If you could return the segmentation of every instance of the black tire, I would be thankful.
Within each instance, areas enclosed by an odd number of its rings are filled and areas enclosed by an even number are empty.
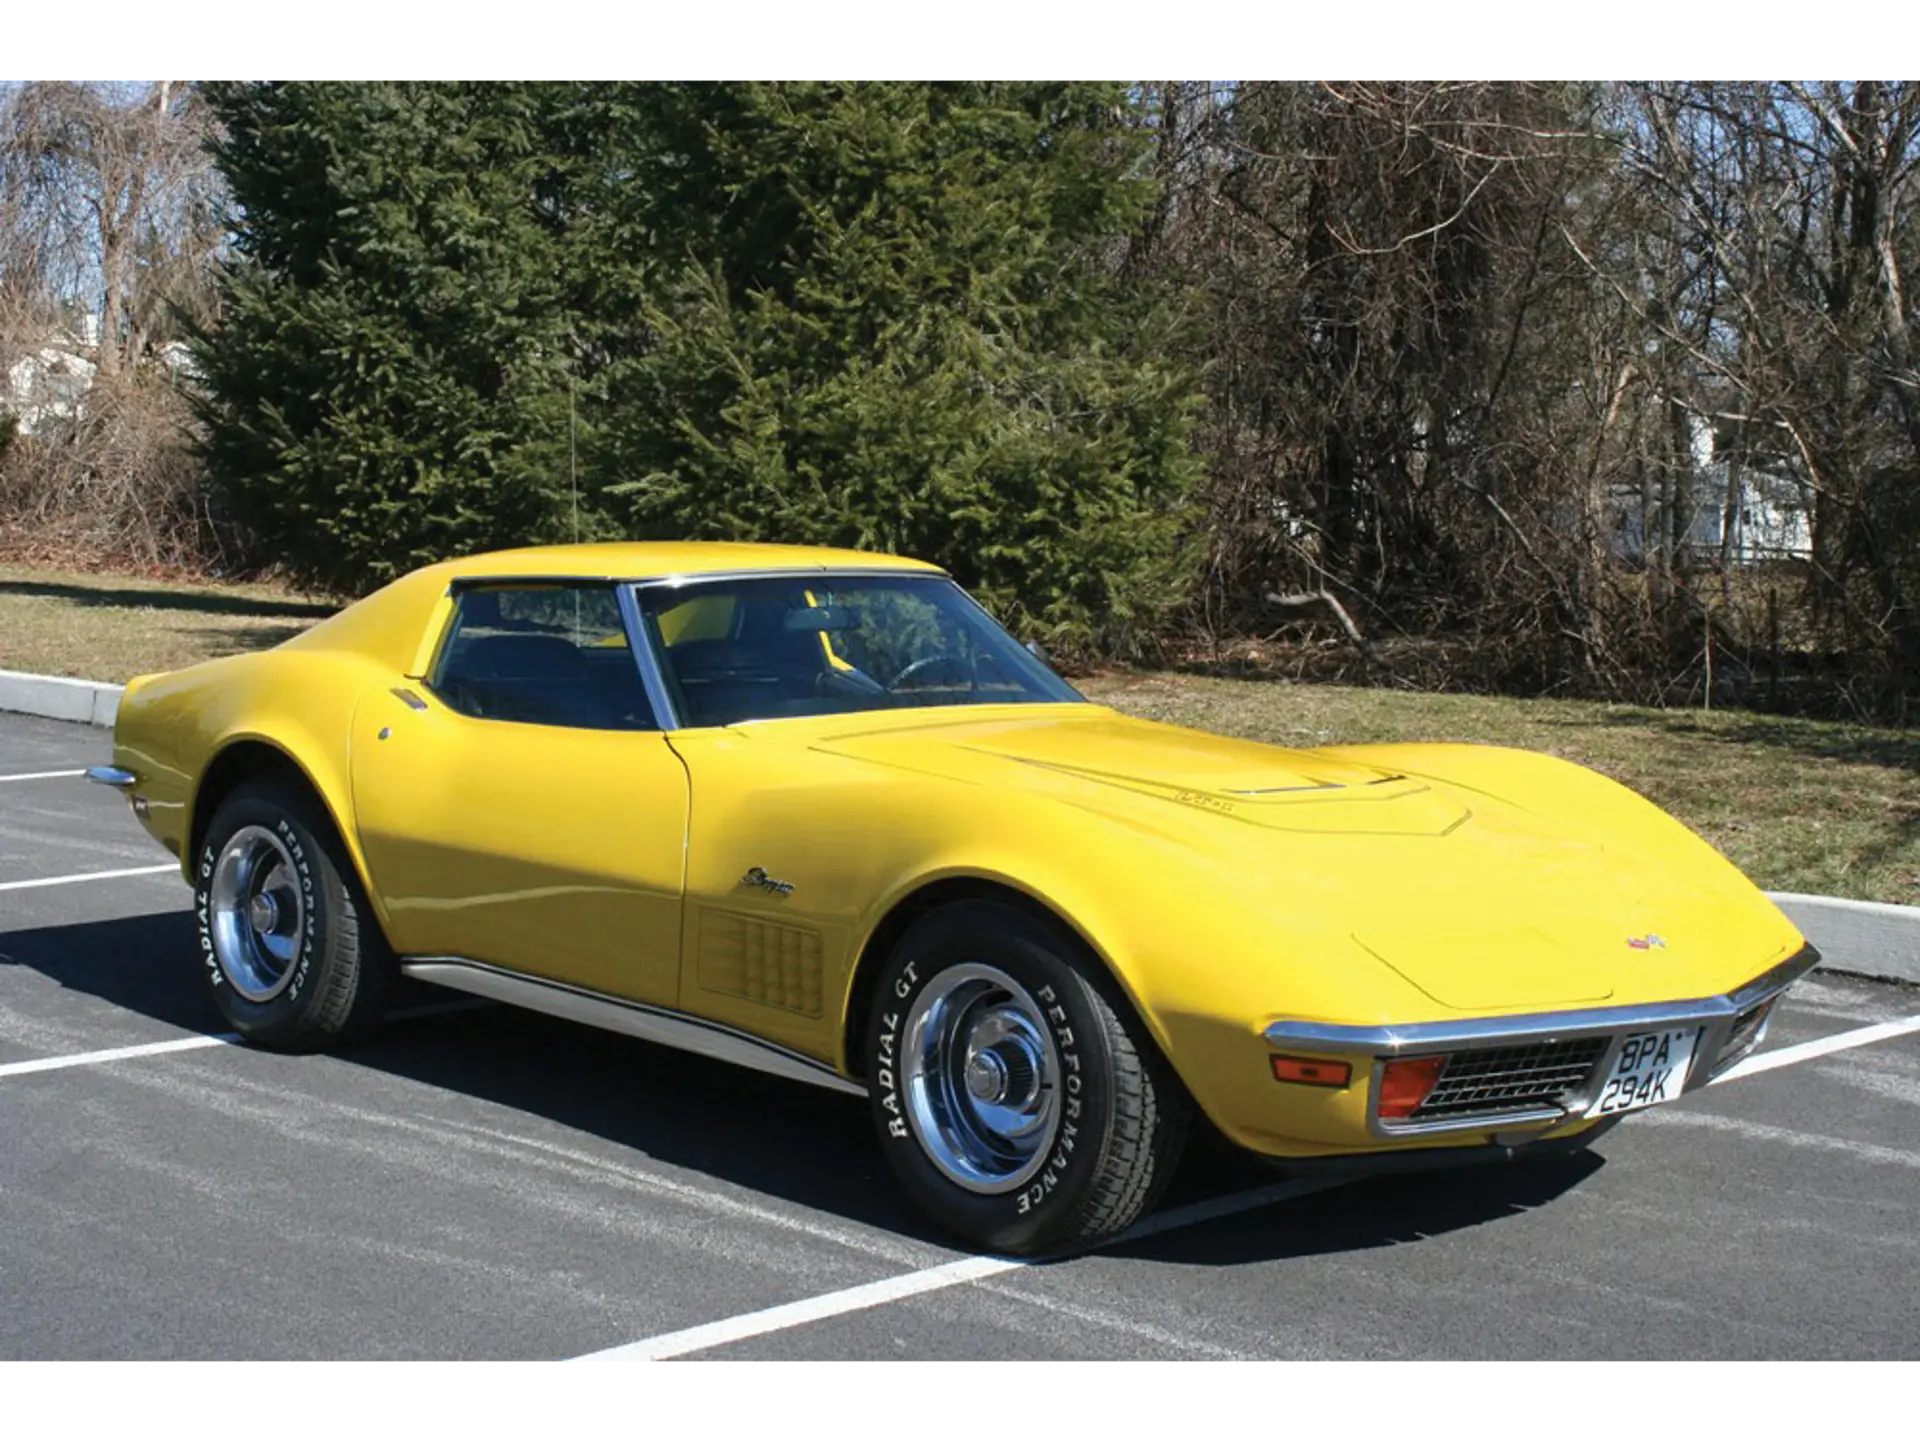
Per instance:
[[[222,801],[206,830],[193,872],[201,973],[217,1006],[235,1031],[251,1042],[283,1051],[317,1051],[358,1036],[380,1019],[398,970],[366,902],[356,874],[324,810],[308,793],[281,779],[261,779],[243,784]],[[248,970],[245,958],[235,958],[234,921],[221,925],[214,880],[230,850],[238,857],[251,846],[288,879],[300,906],[298,932],[285,938],[290,951],[277,974]],[[220,887],[224,909],[232,910],[229,878]],[[260,999],[243,993],[250,978]],[[229,859],[229,877],[241,862]]]
[[[942,908],[917,921],[896,946],[881,972],[864,1045],[871,1107],[885,1154],[909,1195],[939,1225],[975,1246],[1005,1255],[1037,1255],[1088,1247],[1123,1231],[1153,1204],[1176,1169],[1191,1108],[1184,1089],[1104,969],[1076,940],[1045,920],[1003,902],[969,901]],[[961,1181],[935,1157],[943,1147],[922,1132],[929,1128],[912,1095],[925,1092],[931,1070],[908,1050],[915,1036],[937,1028],[927,1010],[966,978],[983,972],[1014,982],[1038,1010],[1057,1068],[1057,1126],[1037,1139],[1029,1158],[992,1182],[1005,1188],[990,1193]],[[1016,1000],[1003,984],[976,979],[983,1006]]]

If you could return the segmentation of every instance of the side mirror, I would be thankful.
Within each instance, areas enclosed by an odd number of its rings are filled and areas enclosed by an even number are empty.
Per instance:
[[[1032,655],[1044,664],[1051,665],[1051,657],[1049,651],[1037,641],[1031,639],[1024,642],[1024,648]]]

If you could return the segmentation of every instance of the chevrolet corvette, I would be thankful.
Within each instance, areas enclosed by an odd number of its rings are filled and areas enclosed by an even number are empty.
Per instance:
[[[230,1025],[254,1043],[297,1052],[349,1042],[377,1021],[397,979],[408,976],[865,1096],[883,1149],[906,1192],[935,1222],[978,1247],[1024,1255],[1082,1247],[1122,1231],[1155,1202],[1197,1118],[1237,1146],[1285,1164],[1445,1162],[1576,1149],[1626,1114],[1702,1086],[1755,1047],[1782,992],[1818,958],[1783,915],[1715,850],[1646,800],[1592,771],[1536,753],[1453,743],[1278,748],[1126,717],[1085,699],[931,564],[853,551],[734,544],[636,543],[537,548],[455,560],[414,571],[280,646],[131,681],[120,704],[112,764],[89,773],[120,790],[193,887],[198,973]]]

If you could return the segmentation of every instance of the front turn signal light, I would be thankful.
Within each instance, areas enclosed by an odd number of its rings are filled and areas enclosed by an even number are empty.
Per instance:
[[[1274,1079],[1285,1082],[1332,1088],[1345,1088],[1351,1081],[1351,1066],[1348,1062],[1321,1060],[1283,1055],[1275,1055],[1270,1058]]]
[[[1383,1068],[1380,1076],[1377,1114],[1384,1119],[1403,1119],[1411,1116],[1434,1088],[1446,1063],[1445,1055],[1389,1061]]]

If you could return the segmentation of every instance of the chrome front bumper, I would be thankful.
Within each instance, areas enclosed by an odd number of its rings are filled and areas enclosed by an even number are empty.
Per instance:
[[[1270,1024],[1263,1036],[1278,1051],[1369,1056],[1373,1060],[1368,1109],[1369,1130],[1383,1140],[1460,1133],[1532,1130],[1525,1138],[1538,1138],[1581,1120],[1628,1035],[1695,1024],[1703,1029],[1681,1093],[1703,1086],[1760,1043],[1771,1011],[1728,1046],[1741,1020],[1774,1000],[1821,959],[1808,944],[1792,957],[1728,994],[1684,1001],[1388,1026],[1350,1026],[1287,1021]],[[1606,1041],[1583,1083],[1553,1104],[1446,1118],[1383,1120],[1378,1114],[1381,1071],[1389,1061],[1431,1055],[1595,1039]]]

